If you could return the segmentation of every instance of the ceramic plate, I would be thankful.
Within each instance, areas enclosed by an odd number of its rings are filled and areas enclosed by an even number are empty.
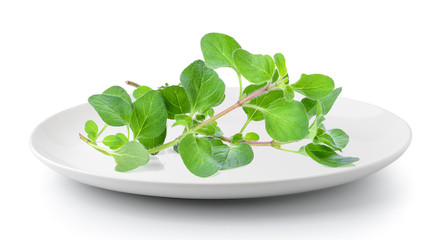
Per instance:
[[[261,197],[290,194],[326,188],[343,184],[362,178],[379,170],[396,160],[409,146],[411,139],[411,129],[405,121],[388,111],[372,105],[340,97],[327,117],[325,124],[327,128],[342,128],[350,137],[350,143],[344,150],[343,155],[359,157],[359,161],[353,166],[337,168],[330,168],[318,164],[311,159],[300,155],[281,151],[268,147],[253,147],[255,156],[251,164],[240,168],[221,171],[216,175],[208,178],[198,178],[187,170],[178,154],[171,149],[163,151],[152,157],[148,164],[126,173],[113,171],[115,164],[113,158],[101,154],[87,145],[79,139],[78,134],[83,132],[83,127],[86,120],[94,120],[98,123],[103,123],[90,105],[85,104],[68,109],[53,116],[41,123],[33,132],[30,141],[32,151],[41,161],[54,170],[74,180],[97,187],[123,192],[154,196],[181,198],[210,199],[244,198]],[[245,115],[241,109],[237,109],[218,121],[223,131],[228,134],[238,132],[245,120]],[[262,122],[252,122],[246,130],[261,133],[261,140],[268,139]],[[217,110],[230,106],[234,100],[228,96],[237,96],[236,91],[230,89],[227,99]],[[167,140],[171,140],[181,133],[181,127],[169,128]],[[125,129],[113,129],[109,127],[104,134]],[[291,145],[285,147],[299,149],[299,144]]]

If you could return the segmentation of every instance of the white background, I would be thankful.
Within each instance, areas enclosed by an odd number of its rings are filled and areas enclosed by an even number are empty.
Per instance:
[[[285,239],[408,239],[446,239],[444,230],[446,166],[444,128],[445,123],[446,7],[439,1],[310,1],[303,3],[292,1],[188,1],[1,1],[0,6],[0,21],[1,139],[1,185],[0,212],[1,224],[0,239]],[[261,199],[222,201],[177,200],[130,195],[98,189],[74,182],[52,171],[36,159],[29,150],[28,139],[34,127],[49,116],[67,108],[86,102],[87,97],[112,85],[123,85],[126,79],[156,87],[166,82],[177,83],[181,72],[190,62],[201,57],[199,40],[207,32],[221,32],[231,35],[246,49],[255,53],[273,54],[280,51],[286,56],[288,68],[293,82],[302,73],[321,73],[331,76],[344,90],[342,95],[374,104],[390,110],[407,121],[413,129],[413,141],[406,153],[392,165],[365,179],[335,188],[291,196]],[[224,71],[219,71],[228,86],[238,86],[234,76]]]

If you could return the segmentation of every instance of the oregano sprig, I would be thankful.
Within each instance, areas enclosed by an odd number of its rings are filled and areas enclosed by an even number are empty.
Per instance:
[[[165,85],[156,89],[130,81],[125,82],[135,88],[131,96],[120,86],[112,86],[100,94],[93,95],[87,100],[97,112],[104,123],[100,131],[95,121],[89,120],[84,124],[87,137],[80,134],[81,140],[100,152],[114,158],[116,164],[115,171],[126,172],[148,163],[150,156],[171,147],[179,154],[188,170],[195,175],[201,177],[209,177],[221,170],[235,168],[247,165],[254,159],[253,146],[267,146],[280,150],[309,157],[318,163],[330,167],[338,167],[350,165],[360,159],[353,157],[345,157],[338,154],[349,143],[349,136],[341,129],[326,129],[323,123],[328,113],[341,92],[343,88],[335,88],[334,82],[330,77],[320,74],[302,74],[299,80],[291,84],[284,55],[278,52],[273,56],[253,53],[241,48],[240,44],[232,37],[219,33],[208,33],[201,40],[201,48],[204,60],[196,60],[184,69],[180,76],[180,83],[176,85]],[[213,108],[221,104],[225,98],[225,84],[214,69],[226,67],[234,70],[240,85],[239,100],[217,114]],[[234,129],[234,133],[225,136],[218,126],[217,120],[241,106],[246,114],[246,120],[239,130]],[[251,121],[265,121],[265,128],[271,140],[261,141],[258,134],[254,132],[243,133]],[[166,143],[167,125],[168,120],[173,122],[171,126],[183,128],[183,133]],[[119,133],[106,136],[99,140],[107,126],[126,127],[125,133]],[[282,146],[296,144],[306,138],[311,142],[297,150],[287,149]],[[242,77],[251,84],[243,89]],[[300,101],[295,99],[295,92],[304,96]]]

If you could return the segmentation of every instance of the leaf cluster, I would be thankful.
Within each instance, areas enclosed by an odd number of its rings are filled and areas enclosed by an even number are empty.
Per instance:
[[[166,85],[155,89],[133,83],[129,84],[136,87],[131,96],[121,86],[112,86],[100,94],[92,95],[88,100],[105,124],[101,131],[95,122],[88,120],[85,124],[86,137],[81,135],[81,139],[100,152],[113,157],[116,163],[116,171],[125,172],[146,164],[150,160],[150,155],[171,147],[178,152],[186,167],[193,174],[200,177],[209,177],[222,170],[240,167],[249,164],[254,158],[253,146],[268,146],[281,150],[308,156],[318,163],[330,167],[338,167],[348,165],[358,160],[358,158],[341,156],[337,153],[347,146],[349,139],[348,135],[340,129],[324,129],[325,116],[331,109],[342,90],[335,87],[334,81],[330,77],[320,74],[302,74],[296,82],[291,84],[284,55],[279,53],[272,56],[252,53],[246,50],[232,37],[219,33],[208,33],[201,40],[201,49],[204,60],[195,60],[183,70],[177,85]],[[215,70],[224,67],[233,69],[238,78],[240,89],[239,100],[220,113],[215,114],[214,108],[225,100],[225,84]],[[238,107],[242,107],[246,115],[246,121],[241,130],[227,137],[220,129],[216,120]],[[260,141],[259,135],[254,132],[242,133],[251,121],[264,121],[265,129],[271,139],[267,141]],[[165,143],[168,121],[172,122],[171,127],[180,127],[184,129],[182,135]],[[102,141],[97,141],[107,126],[127,128],[127,134],[119,133],[105,136]],[[306,138],[311,142],[298,150],[284,149],[284,144],[294,144]],[[243,88],[245,80],[250,84]],[[303,96],[298,101],[296,94]]]

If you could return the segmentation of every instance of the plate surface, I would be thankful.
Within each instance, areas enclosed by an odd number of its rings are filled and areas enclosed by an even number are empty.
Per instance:
[[[371,174],[388,165],[398,158],[409,146],[411,139],[411,129],[405,121],[390,112],[376,106],[349,99],[339,98],[327,117],[325,124],[327,129],[342,128],[350,137],[350,143],[344,150],[343,155],[359,157],[359,161],[353,166],[338,168],[330,168],[318,164],[311,159],[300,155],[281,151],[268,147],[253,147],[255,157],[251,164],[240,168],[221,171],[217,175],[207,178],[196,177],[187,170],[178,154],[171,149],[162,151],[157,156],[152,156],[148,164],[126,173],[114,172],[114,158],[103,155],[90,147],[78,138],[78,134],[83,132],[83,127],[86,120],[95,120],[100,126],[102,122],[92,107],[86,103],[61,112],[42,122],[33,132],[30,141],[32,151],[41,161],[54,170],[74,180],[97,187],[123,192],[146,195],[179,198],[212,199],[241,198],[262,197],[297,193],[330,187],[350,182]],[[232,112],[217,121],[226,136],[232,134],[240,129],[246,118],[241,108]],[[264,130],[263,122],[252,122],[245,131],[255,131],[260,133],[261,139],[265,141],[269,139]],[[216,113],[236,101],[228,96],[237,96],[236,90],[231,89],[227,91],[227,98],[223,104],[216,109]],[[168,128],[167,142],[181,133],[181,127]],[[114,129],[109,127],[102,136],[119,131],[125,132],[124,129]],[[301,146],[297,144],[291,144],[283,146],[295,150]]]

